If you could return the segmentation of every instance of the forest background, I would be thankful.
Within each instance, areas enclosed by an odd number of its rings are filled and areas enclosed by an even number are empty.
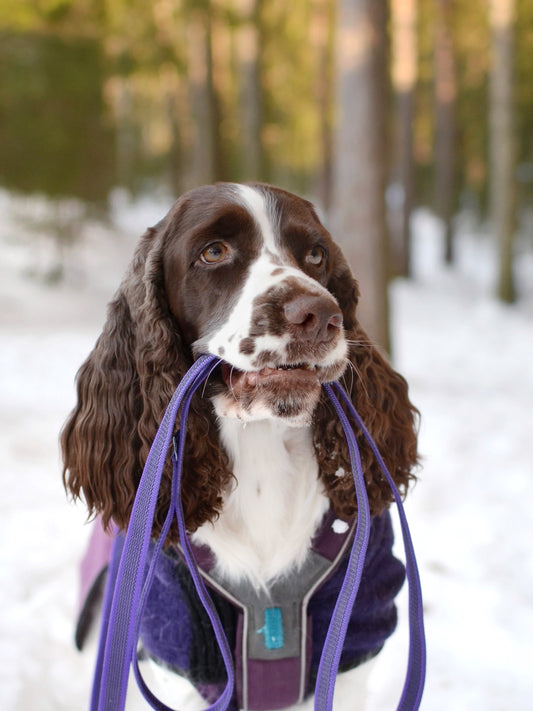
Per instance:
[[[453,262],[454,219],[464,212],[484,224],[499,246],[500,271],[493,280],[501,298],[511,302],[518,298],[513,266],[522,249],[531,249],[530,209],[533,202],[533,4],[527,0],[473,0],[465,4],[451,0],[341,0],[153,0],[38,0],[32,3],[0,1],[0,185],[15,194],[47,196],[50,210],[37,228],[57,241],[57,264],[47,265],[49,279],[61,279],[65,251],[81,234],[80,221],[89,214],[105,220],[113,190],[121,186],[132,196],[164,191],[173,197],[193,186],[217,180],[265,180],[311,197],[329,217],[355,268],[359,262],[369,266],[369,293],[378,288],[371,301],[378,303],[390,276],[409,273],[409,221],[413,208],[426,205],[442,218],[447,238],[444,259]],[[386,302],[379,311],[362,315],[376,341],[389,348]],[[380,251],[375,259],[360,258],[365,245]],[[356,214],[377,193],[374,210]],[[354,64],[360,76],[349,81]]]
[[[420,448],[424,467],[405,502],[422,574],[428,647],[428,679],[422,707],[425,711],[530,711],[532,694],[533,625],[531,405],[533,394],[533,4],[530,0],[200,0],[31,0],[0,0],[0,583],[0,684],[3,707],[12,711],[69,711],[88,707],[93,660],[72,648],[80,560],[88,535],[84,507],[66,503],[56,437],[74,401],[74,375],[101,331],[106,307],[141,232],[161,218],[181,191],[212,180],[267,180],[312,199],[348,255],[362,286],[362,306],[379,305],[375,313],[360,311],[373,338],[391,353],[394,366],[407,377],[413,401],[421,410]],[[371,684],[370,711],[396,708],[405,672],[407,636],[406,589],[399,596],[400,627],[379,656]]]

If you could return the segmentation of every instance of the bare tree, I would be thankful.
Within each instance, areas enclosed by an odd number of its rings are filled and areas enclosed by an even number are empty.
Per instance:
[[[515,227],[515,204],[516,200],[515,169],[515,151],[513,139],[513,34],[516,7],[514,0],[491,0],[490,10],[492,57],[490,83],[490,208],[493,227],[499,251],[498,297],[506,302],[513,302],[516,298],[516,290],[513,269],[513,250]]]
[[[217,29],[213,20],[213,0],[207,0],[192,11],[188,25],[189,74],[190,78],[191,103],[195,133],[194,139],[193,172],[196,183],[209,182],[226,178],[226,169],[221,134],[221,107],[214,76],[214,59],[213,54],[214,34]]]
[[[386,97],[387,0],[340,0],[338,21],[337,92],[338,121],[333,172],[333,196],[332,227],[359,281],[362,294],[359,309],[360,320],[374,342],[389,351],[388,301],[387,290],[389,268],[387,231],[385,215],[386,151],[385,105]]]
[[[329,0],[314,0],[311,24],[311,39],[316,58],[316,71],[315,94],[319,111],[321,155],[321,164],[317,182],[317,193],[321,204],[327,213],[331,207],[333,156],[333,119],[335,64],[334,58],[335,16],[335,4]]]
[[[444,223],[445,235],[445,261],[449,264],[453,262],[453,226],[452,221],[454,209],[455,181],[455,162],[456,126],[455,117],[457,88],[455,74],[452,17],[454,6],[454,0],[436,0],[435,72],[435,109],[436,115],[435,138],[435,199],[436,211]]]
[[[411,245],[410,222],[413,205],[414,183],[413,134],[414,108],[414,97],[417,72],[417,35],[416,31],[417,9],[417,0],[391,0],[392,28],[392,78],[396,104],[395,129],[395,177],[401,188],[401,197],[400,214],[395,231],[394,267],[396,273],[407,276],[411,273],[410,262]]]
[[[255,179],[264,178],[265,172],[265,159],[261,135],[263,120],[263,100],[261,68],[262,22],[261,12],[263,0],[238,0],[237,5],[241,13],[241,25],[238,32],[237,41],[237,48],[241,78],[241,102],[243,157],[243,167],[247,179]]]
[[[204,182],[211,182],[214,178],[214,155],[213,136],[211,130],[211,111],[210,102],[211,94],[208,88],[209,81],[207,45],[208,41],[204,18],[201,12],[191,13],[188,25],[188,59],[193,127],[194,133],[192,143],[193,152],[190,160],[191,164],[194,184],[200,184]]]

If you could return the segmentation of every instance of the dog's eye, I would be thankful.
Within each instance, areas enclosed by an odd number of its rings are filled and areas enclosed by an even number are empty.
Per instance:
[[[308,251],[305,256],[305,262],[310,265],[314,267],[319,267],[323,266],[326,258],[326,254],[324,249],[320,246],[315,246]]]
[[[200,260],[204,263],[209,265],[218,263],[225,259],[229,252],[228,248],[223,242],[214,242],[203,250],[200,256]]]

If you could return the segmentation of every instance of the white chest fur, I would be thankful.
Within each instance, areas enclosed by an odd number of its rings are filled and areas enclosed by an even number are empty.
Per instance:
[[[278,420],[265,419],[244,424],[237,419],[221,418],[219,423],[221,438],[230,458],[236,480],[229,491],[224,492],[224,506],[219,518],[213,523],[204,524],[192,537],[195,542],[208,545],[216,556],[218,573],[229,580],[249,579],[257,586],[267,586],[270,581],[304,562],[314,534],[329,504],[318,476],[318,468],[312,444],[310,428],[288,427]]]

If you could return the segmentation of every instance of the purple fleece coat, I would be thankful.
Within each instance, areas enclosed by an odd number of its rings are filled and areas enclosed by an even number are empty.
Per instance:
[[[188,572],[183,562],[171,551],[160,557],[142,620],[140,633],[144,649],[151,656],[188,677],[211,704],[220,695],[225,683],[224,665],[208,618],[198,601]],[[377,654],[396,627],[397,615],[394,599],[404,582],[405,572],[404,565],[392,555],[393,534],[389,511],[373,518],[364,570],[356,601],[352,612],[340,661],[340,670],[348,670]],[[77,645],[81,648],[93,615],[94,603],[101,593],[103,574],[110,552],[110,539],[104,536],[98,521],[87,554],[82,565],[82,604],[76,634]],[[308,694],[313,693],[320,657],[329,623],[347,567],[347,555],[334,573],[315,593],[309,603],[308,612],[311,619],[312,641]],[[215,591],[210,591],[224,626],[231,647],[235,649],[238,610]],[[230,711],[238,709],[235,701]]]

